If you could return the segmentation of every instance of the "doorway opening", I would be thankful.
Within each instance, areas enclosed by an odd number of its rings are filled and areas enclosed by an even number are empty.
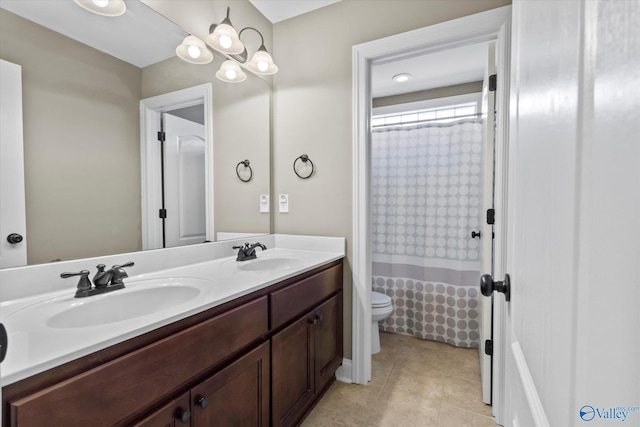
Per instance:
[[[353,53],[354,111],[353,234],[353,353],[351,377],[353,382],[364,384],[371,378],[371,313],[372,251],[371,190],[370,184],[371,168],[372,113],[371,105],[372,95],[372,67],[410,57],[449,50],[474,44],[491,42],[495,43],[497,55],[497,74],[505,77],[498,80],[498,126],[496,134],[496,210],[501,209],[502,177],[506,169],[505,156],[508,112],[506,108],[508,99],[510,19],[511,8],[507,6],[470,16],[355,46]],[[499,327],[500,309],[493,313],[498,329],[494,329],[494,363],[497,368],[493,373],[494,395],[493,411],[497,421],[501,421],[502,401],[501,391],[503,374],[500,353],[501,340]],[[504,233],[496,228],[495,266],[496,274],[500,275]]]

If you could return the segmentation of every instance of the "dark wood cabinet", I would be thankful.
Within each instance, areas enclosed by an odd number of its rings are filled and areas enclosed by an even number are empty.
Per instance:
[[[342,259],[198,314],[2,388],[3,427],[76,426],[198,427],[219,426],[261,427],[297,425],[332,381],[335,371],[342,361]]]
[[[315,378],[311,368],[313,364],[314,347],[313,332],[313,317],[309,315],[301,318],[280,332],[274,335],[272,341],[272,426],[279,426],[293,425],[305,413],[306,409],[313,400],[315,390],[314,385]]]
[[[89,425],[127,425],[157,403],[179,391],[185,380],[197,377],[268,333],[268,304],[265,296],[248,303],[104,364],[10,403],[12,426],[46,426],[85,427]]]
[[[169,402],[134,425],[134,427],[186,427],[191,425],[191,414],[190,393],[188,391],[179,397]]]
[[[343,313],[342,304],[342,293],[340,293],[320,306],[314,311],[317,322],[314,327],[315,336],[314,351],[314,363],[315,385],[317,391],[323,391],[326,387],[334,378],[336,369],[342,364],[343,354],[343,324],[342,317]]]
[[[193,388],[191,392],[193,409],[192,414],[192,427],[225,426],[246,426],[269,427],[269,420],[270,356],[268,341],[242,357],[235,362]]]
[[[342,363],[342,293],[340,292],[316,308],[306,313],[292,324],[273,336],[272,345],[272,426],[294,426],[304,416],[330,383],[337,368]]]

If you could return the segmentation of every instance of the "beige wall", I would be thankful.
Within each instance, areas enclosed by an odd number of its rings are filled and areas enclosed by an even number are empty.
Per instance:
[[[344,272],[345,286],[345,357],[351,358],[351,322],[352,190],[352,120],[352,69],[352,46],[358,44],[509,4],[509,0],[461,0],[421,1],[345,0],[324,8],[274,25],[274,59],[280,68],[274,79],[273,177],[275,194],[284,193],[289,194],[290,210],[289,214],[275,214],[275,229],[276,233],[312,234],[347,237],[347,259]],[[317,172],[310,180],[299,180],[291,169],[291,163],[301,153],[307,153],[317,166]]]
[[[222,61],[218,55],[213,62],[205,65],[191,65],[175,57],[144,68],[142,72],[142,97],[145,98],[205,83],[211,83],[213,88],[212,115],[214,150],[214,209],[215,231],[257,233],[270,233],[270,220],[269,213],[259,213],[259,195],[270,193],[270,164],[269,147],[271,87],[269,83],[250,73],[244,82],[235,84],[222,82],[214,76]],[[253,172],[253,179],[246,183],[239,180],[235,170],[237,163],[249,158]]]
[[[479,81],[431,89],[396,95],[376,98],[372,99],[372,105],[374,108],[379,107],[402,104],[429,100],[468,94],[482,92],[483,81]]]
[[[0,10],[0,58],[22,66],[26,204],[28,249],[28,264],[48,262],[54,259],[70,259],[140,250],[141,245],[139,128],[140,69],[23,19],[4,10]]]

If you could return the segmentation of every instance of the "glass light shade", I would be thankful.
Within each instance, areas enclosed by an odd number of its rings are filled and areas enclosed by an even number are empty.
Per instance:
[[[240,67],[237,62],[231,60],[227,60],[223,62],[220,68],[216,73],[217,78],[222,81],[234,83],[238,83],[244,81],[247,77],[243,70]]]
[[[271,56],[262,45],[259,50],[255,52],[251,59],[247,64],[247,68],[251,71],[256,74],[265,75],[270,75],[274,74],[278,72],[278,67],[275,65]]]
[[[204,42],[195,36],[189,34],[176,49],[176,53],[179,58],[187,62],[194,64],[206,64],[212,61],[213,57],[212,52],[208,50]]]
[[[208,35],[206,41],[209,46],[218,51],[225,54],[240,54],[245,50],[244,45],[240,40],[237,31],[229,24],[224,22],[218,25],[217,25],[214,31]]]
[[[122,0],[74,0],[76,4],[91,12],[102,16],[113,17],[123,15],[126,11],[126,3]]]

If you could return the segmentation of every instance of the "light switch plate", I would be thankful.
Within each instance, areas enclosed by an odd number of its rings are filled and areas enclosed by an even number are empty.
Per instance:
[[[270,209],[269,204],[269,195],[263,194],[264,195],[260,195],[260,212],[263,213],[268,213]]]
[[[279,203],[279,212],[282,213],[288,213],[289,211],[289,202],[288,195],[286,194],[280,194],[278,199]]]

